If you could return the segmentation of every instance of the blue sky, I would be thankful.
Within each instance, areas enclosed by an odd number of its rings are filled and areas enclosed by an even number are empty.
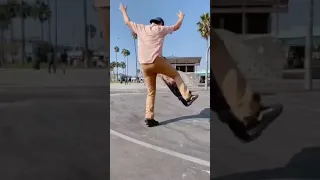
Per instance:
[[[180,30],[170,35],[168,35],[164,43],[163,56],[170,56],[191,57],[193,56],[202,57],[201,64],[199,70],[205,68],[206,41],[202,38],[197,30],[196,22],[200,21],[200,16],[204,13],[210,11],[210,1],[208,0],[201,1],[197,0],[189,0],[187,4],[185,0],[173,0],[175,1],[164,0],[160,1],[156,0],[112,0],[110,9],[111,19],[110,59],[111,61],[115,61],[116,57],[113,48],[117,45],[120,49],[126,48],[132,53],[129,57],[129,74],[132,75],[135,73],[135,63],[136,59],[135,55],[134,44],[131,34],[130,29],[124,24],[121,12],[119,10],[119,5],[121,2],[127,6],[127,11],[130,19],[136,23],[149,24],[150,19],[158,16],[163,18],[166,25],[173,25],[177,20],[177,14],[179,10],[183,11],[185,14],[185,18],[182,26]],[[124,61],[124,57],[118,54],[118,61]]]

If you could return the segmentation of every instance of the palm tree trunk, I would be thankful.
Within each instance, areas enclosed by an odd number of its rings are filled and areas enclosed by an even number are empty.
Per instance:
[[[14,31],[13,27],[14,29],[13,22],[11,22],[10,29],[10,40],[11,44],[10,42],[11,45],[10,46],[11,60],[14,65],[15,58],[14,60],[14,49],[13,51],[14,45],[12,44],[16,43],[14,41]]]
[[[52,42],[51,35],[51,15],[48,20],[48,36],[47,34],[48,38],[48,41],[51,47]],[[50,0],[47,0],[47,4],[48,4],[50,9],[51,9]]]
[[[40,28],[41,32],[41,41],[44,41],[44,22],[40,22],[41,24],[40,23],[41,30]]]
[[[56,66],[57,60],[58,56],[57,58],[58,48],[58,0],[55,0],[55,8],[54,6],[55,10],[55,40],[54,44],[55,42],[54,55],[54,67]]]
[[[25,47],[25,20],[22,16],[21,19],[21,61],[24,65],[25,61],[25,54],[26,56]]]
[[[126,75],[126,67],[127,67],[125,55],[124,58],[124,62],[126,65],[126,66],[124,69],[124,75]]]
[[[51,30],[51,21],[49,18],[48,23],[48,41],[51,46],[52,43]]]
[[[128,77],[128,66],[129,68],[128,63],[128,55],[126,58],[127,67],[126,65],[127,69],[126,72]]]
[[[116,80],[118,83],[118,68],[117,55],[117,51],[116,53]]]
[[[0,30],[0,37],[1,45],[0,49],[1,47],[0,52],[0,56],[1,54],[0,58],[1,58],[0,62],[0,66],[2,66],[4,63],[4,48],[3,33],[3,29]]]
[[[8,48],[7,38],[5,38],[6,36],[6,31],[3,31],[3,35],[4,49],[4,63],[7,63],[7,46]]]
[[[89,66],[88,51],[88,31],[87,16],[87,0],[83,0],[83,12],[84,28],[84,36],[85,40],[84,38],[85,43],[84,46],[85,44],[84,59],[85,67],[88,67]]]

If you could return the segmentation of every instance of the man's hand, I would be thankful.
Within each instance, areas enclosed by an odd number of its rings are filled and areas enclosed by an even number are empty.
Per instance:
[[[179,13],[177,13],[177,15],[179,19],[183,19],[185,15],[180,9]]]
[[[133,32],[134,30],[130,22],[130,20],[127,14],[127,6],[126,6],[121,3],[120,2],[119,8],[122,13],[124,20],[125,24],[130,27]]]
[[[185,14],[180,10],[178,14],[177,12],[178,19],[176,23],[173,28],[173,31],[178,31],[176,30],[180,29],[182,22],[184,18]]]
[[[126,12],[127,10],[127,6],[126,6],[121,3],[120,4],[119,8],[122,13]]]

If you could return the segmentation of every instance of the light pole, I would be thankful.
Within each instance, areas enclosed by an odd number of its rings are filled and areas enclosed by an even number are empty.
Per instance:
[[[205,84],[205,90],[208,90],[208,74],[209,60],[209,55],[210,45],[209,45],[206,52],[206,69]]]
[[[90,67],[91,63],[89,62],[88,51],[88,31],[87,14],[87,0],[83,0],[83,13],[84,29],[84,46],[85,48],[84,53],[84,57],[85,67]]]
[[[313,15],[314,17],[313,10],[314,0],[309,0],[309,5],[308,24],[306,37],[305,54],[305,86],[306,90],[312,90],[312,64],[313,40]]]
[[[51,47],[52,44],[51,33],[51,27],[52,17],[50,16],[48,20],[48,41]],[[50,10],[52,6],[51,7],[50,0],[47,0],[47,3],[49,7]]]
[[[54,45],[55,43],[54,48],[55,46],[54,51],[54,67],[56,66],[58,55],[58,0],[55,0],[55,4],[54,8],[55,14],[55,40]]]

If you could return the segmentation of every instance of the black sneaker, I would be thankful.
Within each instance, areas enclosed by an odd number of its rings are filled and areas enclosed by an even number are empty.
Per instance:
[[[190,93],[191,95],[189,99],[185,99],[181,96],[177,98],[187,107],[191,105],[198,97],[198,95],[197,94],[193,94],[192,96],[191,92],[190,90]]]
[[[235,117],[233,113],[227,110],[225,111],[221,111],[217,112],[219,118],[221,122],[226,123],[229,127],[233,134],[243,142],[250,142],[257,138],[257,136],[251,136],[247,133],[246,128],[243,122],[242,122]]]
[[[270,124],[272,122],[281,114],[283,110],[283,106],[280,104],[277,104],[266,107],[263,107],[260,112],[258,118],[250,120],[253,122],[249,123],[250,124],[245,124],[234,116],[232,112],[228,111],[222,111],[218,112],[219,119],[223,122],[227,123],[230,129],[231,129],[235,136],[237,136],[241,141],[246,142],[251,142],[257,139],[262,133]]]
[[[282,113],[283,109],[283,105],[281,104],[275,104],[265,107],[262,108],[257,119],[251,123],[247,124],[246,126],[246,130],[249,136],[255,136],[258,134],[260,134]]]
[[[145,123],[148,127],[152,127],[160,125],[159,124],[159,122],[153,119],[145,119]]]

